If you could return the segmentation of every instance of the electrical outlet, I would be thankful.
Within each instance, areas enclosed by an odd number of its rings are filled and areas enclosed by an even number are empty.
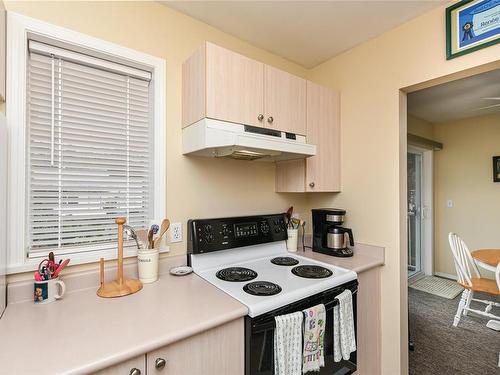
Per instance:
[[[171,223],[169,230],[170,230],[170,241],[171,243],[180,242],[182,241],[182,223]]]

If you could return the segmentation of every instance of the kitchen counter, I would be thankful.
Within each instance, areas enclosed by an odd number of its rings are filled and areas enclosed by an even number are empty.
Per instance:
[[[115,364],[244,316],[248,308],[194,274],[178,277],[165,273],[156,283],[148,284],[138,293],[120,298],[106,299],[97,297],[95,287],[66,294],[62,300],[44,305],[34,305],[32,301],[10,304],[0,322],[0,361],[3,374],[68,373],[89,373]]]
[[[384,248],[376,246],[358,243],[357,242],[353,248],[355,254],[351,257],[343,258],[331,256],[325,254],[314,252],[308,247],[304,252],[301,246],[296,254],[302,256],[337,266],[351,270],[359,273],[384,265],[385,261],[384,254]]]
[[[48,373],[52,374],[67,373],[88,373],[99,370],[232,321],[248,314],[245,306],[194,274],[181,277],[172,276],[167,272],[170,267],[182,264],[186,256],[163,258],[160,262],[160,278],[157,282],[145,285],[141,292],[121,298],[105,299],[97,297],[98,272],[92,272],[86,275],[68,275],[63,278],[70,292],[61,300],[44,305],[34,305],[31,299],[33,285],[31,281],[9,289],[9,300],[17,303],[10,303],[0,323],[0,362],[2,366],[2,373],[19,374]],[[308,248],[304,253],[301,249],[295,254],[363,273],[384,264],[384,248],[361,244],[356,244],[353,258],[339,258],[313,252]],[[128,265],[129,277],[137,277],[129,270],[137,268],[133,265]],[[113,277],[113,270],[108,270],[108,277]]]

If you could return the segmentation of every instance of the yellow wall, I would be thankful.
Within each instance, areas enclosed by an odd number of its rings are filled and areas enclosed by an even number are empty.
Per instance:
[[[275,167],[273,163],[254,162],[188,157],[183,156],[181,150],[181,74],[182,64],[204,41],[208,40],[300,76],[305,76],[305,69],[279,57],[250,45],[203,23],[186,16],[156,2],[6,2],[6,9],[90,35],[165,59],[167,64],[167,214],[172,222],[183,222],[185,239],[187,219],[197,217],[210,217],[277,212],[284,212],[292,204],[298,211],[304,212],[306,198],[299,194],[274,194]],[[171,245],[171,254],[181,254],[187,252],[185,242]],[[32,278],[30,273],[9,276],[9,281]],[[69,268],[68,272],[97,267],[87,265]],[[6,106],[10,105],[7,98]]]
[[[342,193],[335,195],[310,195],[309,204],[313,207],[328,206],[345,207],[348,211],[348,226],[352,227],[358,241],[386,246],[386,264],[382,272],[382,360],[383,374],[398,374],[405,370],[407,365],[407,347],[404,318],[400,319],[400,310],[405,311],[406,249],[401,246],[401,230],[400,211],[405,213],[406,205],[399,199],[405,185],[400,185],[400,175],[405,167],[399,165],[400,151],[406,165],[405,145],[399,142],[406,137],[405,116],[400,130],[400,89],[498,60],[500,56],[500,44],[450,61],[445,60],[444,7],[423,15],[391,31],[335,57],[312,70],[308,77],[312,80],[340,90],[341,94],[342,148]]]
[[[434,124],[434,135],[436,140],[444,144],[443,150],[434,153],[435,219],[435,271],[456,275],[455,269],[447,238],[449,232],[454,232],[463,238],[471,250],[479,248],[498,248],[500,244],[499,232],[500,214],[500,183],[494,183],[492,179],[492,156],[500,155],[500,113],[446,123]],[[447,208],[447,199],[453,200],[453,208]]]
[[[404,122],[401,138],[399,123],[399,89],[405,87],[494,61],[500,57],[500,44],[451,61],[445,61],[444,8],[430,12],[330,60],[309,72],[284,60],[251,46],[210,27],[155,3],[44,3],[6,2],[7,9],[19,12],[167,59],[167,153],[168,161],[167,210],[171,219],[185,222],[191,216],[224,215],[281,210],[293,202],[304,214],[310,207],[329,206],[348,208],[348,225],[354,229],[358,241],[386,246],[386,263],[382,275],[382,357],[383,375],[398,374],[406,368],[407,345],[405,341],[404,322],[400,320],[400,305],[405,297],[405,287],[401,291],[400,280],[405,280],[404,253],[400,251],[400,139],[406,138],[406,126]],[[181,63],[200,43],[207,39],[268,63],[340,90],[341,94],[342,144],[342,176],[343,194],[298,195],[274,194],[274,166],[266,164],[187,158],[181,155],[180,96]],[[184,245],[173,247],[173,253],[185,252]]]
[[[412,115],[408,114],[407,121],[407,131],[408,133],[429,139],[433,139],[433,124],[427,121]]]

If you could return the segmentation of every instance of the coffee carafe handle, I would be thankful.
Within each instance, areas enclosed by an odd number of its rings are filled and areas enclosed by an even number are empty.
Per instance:
[[[349,237],[349,240],[350,246],[354,246],[354,240],[353,236],[352,229],[348,228],[345,228],[345,230],[347,233]]]

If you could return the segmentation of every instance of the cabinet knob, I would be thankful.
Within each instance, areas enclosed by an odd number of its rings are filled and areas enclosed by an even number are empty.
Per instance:
[[[258,116],[258,120],[261,121],[264,119],[264,115],[263,114],[259,114]]]
[[[132,375],[141,375],[141,370],[137,368],[133,368],[131,369],[129,374]]]
[[[157,358],[155,361],[155,368],[158,369],[162,369],[164,368],[166,364],[166,360],[162,358]]]
[[[314,182],[310,182],[309,185],[311,188],[314,188],[315,184]]]
[[[269,118],[268,116],[267,122],[269,123],[273,123],[274,120],[272,116],[270,116]]]

